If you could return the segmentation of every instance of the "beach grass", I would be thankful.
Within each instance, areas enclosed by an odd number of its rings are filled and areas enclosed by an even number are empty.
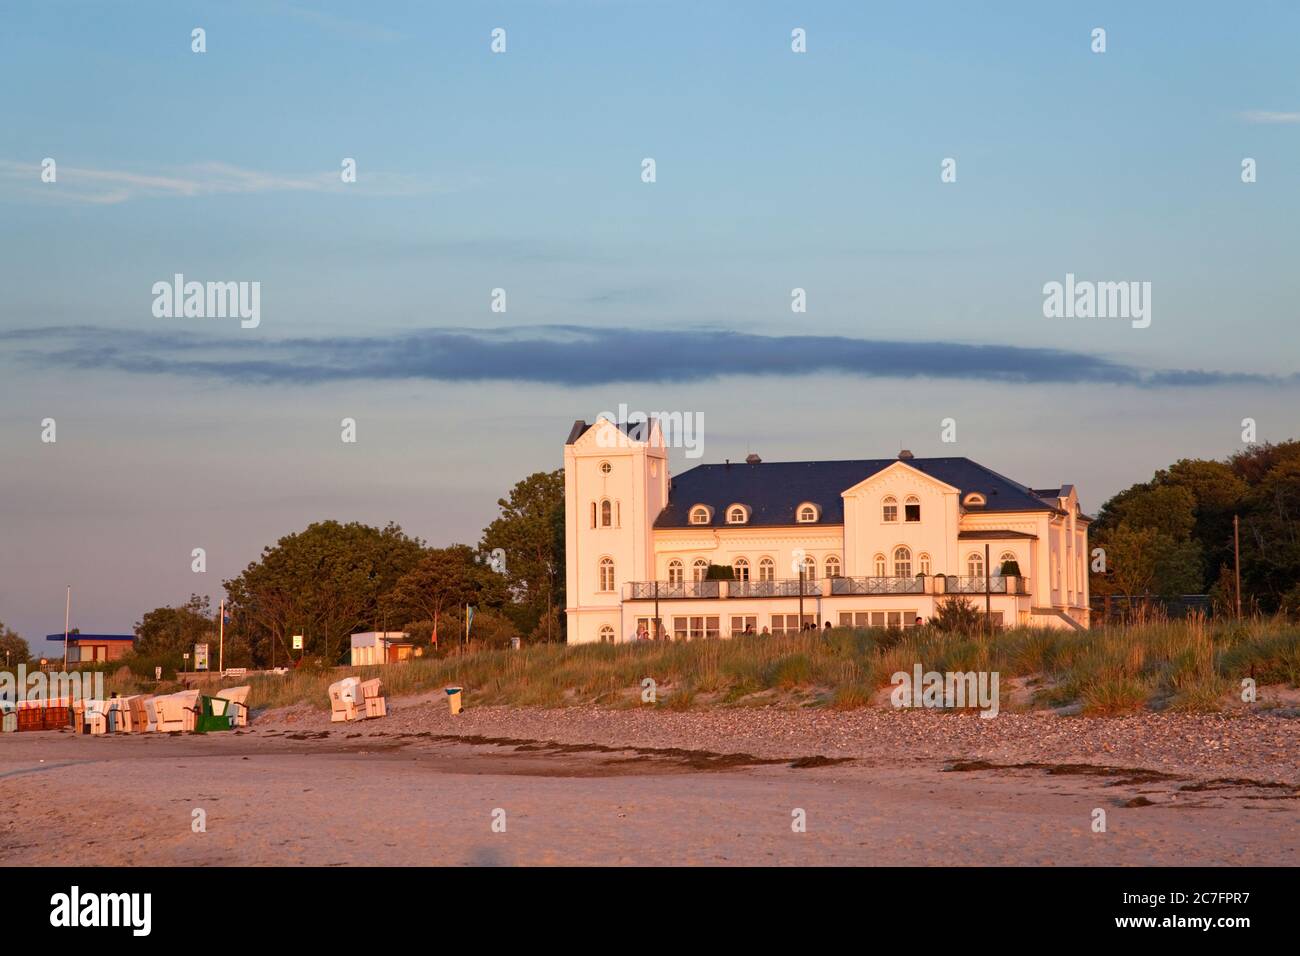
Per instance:
[[[429,693],[454,684],[465,688],[467,704],[554,707],[583,703],[616,708],[640,705],[650,678],[657,704],[675,710],[768,704],[849,709],[871,705],[896,671],[997,671],[1001,682],[1028,677],[1039,689],[1029,706],[1066,708],[1086,714],[1108,715],[1165,709],[1205,712],[1232,706],[1246,678],[1265,684],[1300,685],[1300,626],[1277,617],[1220,623],[1197,618],[1081,631],[1014,629],[986,638],[942,633],[928,628],[909,631],[839,629],[785,636],[746,636],[717,640],[580,645],[536,644],[516,650],[475,648],[391,666],[296,670],[283,675],[249,675],[250,705],[258,710],[304,704],[327,710],[329,684],[344,676],[381,677],[388,697]],[[121,694],[173,690],[138,680],[124,668],[108,678],[108,689]]]

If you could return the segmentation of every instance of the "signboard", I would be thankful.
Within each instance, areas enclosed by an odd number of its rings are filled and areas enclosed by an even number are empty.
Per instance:
[[[303,635],[292,635],[292,650],[302,650],[304,645],[303,644],[304,640]]]
[[[194,666],[196,671],[201,670],[207,670],[209,661],[208,648],[208,644],[204,643],[196,643],[194,647]]]

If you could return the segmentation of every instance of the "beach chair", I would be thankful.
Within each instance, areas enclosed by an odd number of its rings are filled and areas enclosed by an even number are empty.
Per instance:
[[[149,698],[144,695],[134,695],[125,699],[129,717],[129,732],[136,733],[142,733],[148,730],[148,724],[149,720],[146,702]]]
[[[329,693],[331,708],[331,722],[341,722],[354,720],[358,718],[357,702],[360,696],[359,679],[355,677],[347,677],[329,686]],[[364,705],[360,716],[364,716]]]
[[[157,732],[165,732],[194,731],[200,694],[198,690],[187,690],[168,695],[164,695],[154,699],[154,703],[157,715]]]
[[[102,735],[108,733],[108,714],[109,702],[101,700],[86,700],[82,702],[84,715],[84,732],[93,735]]]
[[[238,727],[245,727],[248,723],[248,708],[246,702],[250,689],[249,684],[221,690],[216,696],[229,702],[229,711],[233,719],[233,726]]]
[[[146,722],[144,728],[144,732],[156,732],[158,728],[158,718],[156,702],[158,698],[157,695],[144,698],[144,705],[146,713]]]
[[[365,718],[376,718],[386,716],[386,698],[382,696],[382,681],[378,678],[365,681],[360,683],[361,697],[363,703]]]
[[[0,704],[0,733],[11,733],[17,731],[17,715],[16,708],[7,702]]]
[[[230,711],[232,704],[224,698],[200,695],[196,711],[194,733],[206,733],[216,731],[225,731],[233,728],[233,717]]]

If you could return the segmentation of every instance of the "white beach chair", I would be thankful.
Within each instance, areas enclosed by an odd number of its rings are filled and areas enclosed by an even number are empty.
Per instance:
[[[229,712],[233,717],[233,726],[238,727],[248,726],[248,708],[246,702],[250,689],[249,684],[220,690],[216,697],[228,702]]]
[[[347,677],[329,686],[329,693],[331,708],[331,722],[341,722],[355,720],[359,717],[357,706],[359,698],[363,700],[359,687],[360,681],[355,677]],[[364,717],[364,705],[360,716]]]

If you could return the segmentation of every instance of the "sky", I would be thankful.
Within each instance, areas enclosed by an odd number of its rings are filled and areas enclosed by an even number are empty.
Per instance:
[[[219,589],[277,538],[321,519],[394,522],[435,545],[475,541],[514,481],[559,464],[571,422],[620,407],[703,416],[705,462],[759,453],[767,460],[965,455],[1030,486],[1077,485],[1087,510],[1180,457],[1224,457],[1244,447],[1242,419],[1254,419],[1259,441],[1299,437],[1296,232],[1300,221],[1300,78],[1294,56],[1300,6],[1263,2],[1244,15],[1211,4],[531,2],[527,3],[13,2],[0,15],[0,619],[40,650],[62,625],[65,585],[73,585],[72,627],[126,634],[148,609]],[[1150,320],[1044,316],[1044,285],[1070,275],[1086,281],[1150,283]],[[258,282],[258,320],[155,314],[155,282]],[[340,441],[342,419],[356,420],[356,443]],[[206,573],[190,570],[195,547],[207,551]],[[806,53],[791,50],[794,29],[806,31]],[[792,312],[793,289],[804,289],[807,311]]]

